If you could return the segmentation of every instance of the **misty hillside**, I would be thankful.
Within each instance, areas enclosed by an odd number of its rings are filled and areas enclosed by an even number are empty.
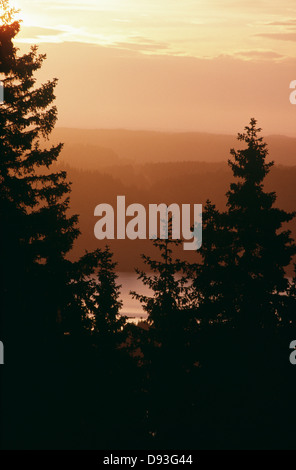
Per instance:
[[[113,164],[120,160],[124,163],[135,162],[141,163],[150,162],[202,161],[211,162],[228,161],[230,148],[236,147],[240,144],[234,135],[227,135],[200,133],[196,132],[182,133],[146,131],[81,129],[57,128],[53,133],[53,142],[64,142],[65,146],[60,157],[65,163],[78,168],[97,169],[102,166]],[[274,135],[265,137],[271,157],[277,164],[292,165],[296,164],[296,138]]]
[[[94,208],[101,203],[110,203],[116,211],[116,199],[118,195],[126,195],[126,204],[141,203],[148,209],[148,205],[152,203],[204,204],[210,198],[222,211],[225,207],[226,199],[225,195],[233,178],[232,173],[227,164],[230,147],[241,148],[241,144],[235,136],[198,133],[178,133],[118,130],[93,130],[58,128],[54,131],[53,142],[64,142],[64,147],[59,159],[58,169],[65,168],[72,183],[71,212],[79,214],[81,234],[74,247],[71,256],[75,257],[89,250],[104,246],[108,241],[98,241],[94,236],[94,226],[97,220],[94,216]],[[270,136],[265,139],[268,144],[270,158],[277,163],[265,180],[266,190],[277,192],[277,206],[292,212],[296,206],[296,198],[294,188],[296,176],[295,155],[296,139],[283,136]],[[115,240],[108,242],[119,264],[118,269],[122,271],[130,271],[141,264],[140,253],[154,255],[151,242],[144,240]],[[197,256],[193,253],[181,250],[180,255],[192,261]],[[289,225],[296,239],[296,221],[292,221]]]

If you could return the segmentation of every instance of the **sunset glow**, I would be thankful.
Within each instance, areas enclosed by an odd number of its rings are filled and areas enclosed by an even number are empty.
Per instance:
[[[295,109],[289,105],[288,94],[289,83],[295,78],[296,7],[294,0],[275,1],[263,1],[201,0],[197,1],[157,0],[91,0],[83,1],[53,0],[16,0],[15,4],[21,9],[22,27],[16,43],[22,48],[30,44],[40,44],[41,50],[48,53],[48,65],[61,80],[57,94],[60,113],[59,125],[74,126],[145,128],[181,130],[214,130],[218,132],[234,133],[234,123],[244,123],[245,116],[255,115],[262,119],[267,132],[295,135]],[[68,112],[73,91],[71,78],[75,72],[75,53],[78,49],[85,76],[101,77],[99,89],[93,81],[85,92],[93,97],[80,103],[80,114],[84,118],[79,121]],[[280,109],[286,114],[279,124],[276,120]],[[65,65],[62,58],[65,54],[69,57]],[[243,103],[247,103],[242,116],[241,109]],[[141,102],[141,116],[137,107]],[[219,76],[219,93],[216,87]],[[238,114],[234,120],[233,113]]]
[[[20,7],[24,21],[22,35],[22,41],[53,42],[74,41],[97,44],[111,44],[134,50],[135,46],[143,53],[157,54],[182,55],[200,57],[213,57],[225,54],[238,55],[246,59],[256,56],[256,51],[260,57],[266,56],[276,59],[288,56],[295,56],[294,42],[296,38],[295,19],[296,8],[294,2],[289,0],[279,3],[274,0],[270,2],[260,1],[256,2],[204,0],[194,2],[187,0],[182,2],[167,0],[163,1],[129,0],[123,2],[119,0],[89,0],[85,2],[60,0],[49,2],[45,0],[38,1],[18,0],[13,3]]]

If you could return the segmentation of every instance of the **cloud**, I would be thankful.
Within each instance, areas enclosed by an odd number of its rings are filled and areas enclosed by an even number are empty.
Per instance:
[[[124,51],[139,52],[143,54],[155,54],[176,56],[215,57],[220,53],[235,55],[237,50],[268,49],[284,56],[296,56],[294,47],[296,28],[296,16],[288,5],[293,0],[260,0],[250,0],[246,2],[242,0],[207,0],[207,2],[187,0],[164,0],[160,2],[156,0],[84,0],[32,0],[18,0],[24,11],[24,24],[37,26],[32,32],[21,35],[22,42],[29,42],[29,38],[34,42],[40,43],[49,42],[53,43],[78,42],[114,47],[120,47]],[[152,39],[153,43],[148,40],[135,40],[136,35]],[[38,25],[49,26],[42,31],[37,29]],[[71,30],[63,29],[63,25],[68,25]],[[244,52],[241,58],[247,60],[247,56]],[[276,61],[279,56],[272,56]],[[252,54],[254,58],[260,55]],[[274,39],[279,40],[275,45]],[[261,53],[262,58],[267,56]]]
[[[40,36],[50,36],[54,35],[65,32],[62,28],[56,28],[32,26],[27,26],[23,25],[19,34],[19,36],[23,37],[24,38],[30,38]]]
[[[125,23],[129,23],[132,21],[128,19],[124,19],[114,18],[111,20],[114,22]]]
[[[264,33],[256,34],[255,36],[263,37],[276,40],[288,41],[292,41],[295,42],[296,40],[296,32],[292,33]]]
[[[276,21],[265,23],[264,24],[264,25],[269,26],[292,26],[296,25],[296,19],[289,19],[287,20]]]
[[[156,41],[142,36],[131,36],[122,41],[111,37],[109,39],[96,34],[92,34],[86,31],[73,28],[67,26],[63,26],[55,28],[46,28],[34,26],[23,26],[22,31],[17,40],[17,42],[24,43],[37,42],[50,43],[58,43],[67,42],[76,43],[78,37],[80,43],[105,46],[113,49],[117,49],[134,52],[145,53],[160,53],[169,49],[169,44],[160,41]]]
[[[80,11],[78,10],[85,11],[99,11],[112,10],[115,8],[111,8],[106,1],[103,5],[98,4],[97,0],[51,0],[49,5],[47,0],[39,0],[35,2],[40,4],[44,7],[49,10],[73,10]]]
[[[153,52],[167,50],[169,49],[169,45],[165,43],[151,41],[147,40],[148,41],[143,41],[121,42],[117,42],[111,45],[111,47],[119,48],[122,49],[126,49],[141,52]]]
[[[267,59],[278,59],[286,57],[276,52],[269,50],[250,50],[248,51],[239,51],[234,54],[234,55],[251,59],[260,59],[258,60]]]
[[[48,10],[63,10],[68,11],[66,10],[73,11],[81,11],[86,12],[84,11],[93,12],[102,12],[107,11],[97,6],[83,5],[85,4],[77,5],[70,5],[66,4],[64,5],[50,5],[46,6],[47,11]]]
[[[36,26],[22,25],[21,31],[19,35],[16,39],[16,42],[25,43],[52,43],[73,42],[77,42],[77,38],[79,38],[79,41],[83,43],[91,43],[102,42],[102,38],[96,35],[92,35],[80,28],[76,28],[68,25],[61,25],[53,28],[51,27],[42,27]]]
[[[52,42],[56,43],[64,41],[69,32],[69,28],[65,27],[55,27],[57,28],[47,27],[31,26],[23,25],[19,34],[15,42],[24,43],[41,43],[45,42],[52,43]]]

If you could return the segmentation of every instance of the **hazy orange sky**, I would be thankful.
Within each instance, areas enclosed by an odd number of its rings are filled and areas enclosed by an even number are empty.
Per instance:
[[[296,79],[296,0],[243,1],[237,0],[86,0],[18,0],[11,3],[21,8],[22,28],[17,44],[23,51],[31,44],[40,43],[40,52],[46,52],[48,58],[40,74],[42,80],[58,77],[57,104],[59,111],[59,126],[203,131],[225,133],[235,133],[241,130],[251,116],[256,117],[266,133],[296,135],[296,106],[289,103],[290,82]]]

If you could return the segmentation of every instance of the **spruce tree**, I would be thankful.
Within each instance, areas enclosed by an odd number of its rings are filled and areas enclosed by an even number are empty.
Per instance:
[[[194,368],[194,360],[193,348],[196,330],[195,312],[190,298],[191,284],[188,280],[186,262],[175,257],[175,250],[180,244],[182,240],[172,239],[172,218],[164,222],[167,229],[167,239],[155,238],[152,243],[160,255],[154,259],[146,255],[141,255],[149,273],[142,270],[136,269],[139,278],[152,292],[152,296],[139,294],[133,291],[131,295],[136,299],[140,301],[148,315],[149,330],[142,336],[140,345],[143,356],[141,360],[142,368],[145,375],[143,382],[143,387],[147,394],[147,405],[146,425],[149,432],[162,442],[163,438],[169,440],[174,439],[175,427],[182,428],[184,417],[192,405],[191,373]]]
[[[189,370],[192,365],[192,348],[197,326],[194,304],[192,297],[192,284],[188,277],[188,263],[175,257],[175,250],[183,241],[172,238],[172,217],[165,222],[167,229],[167,238],[156,238],[151,242],[158,251],[159,255],[155,260],[143,253],[142,258],[147,268],[148,273],[142,270],[136,269],[139,278],[152,292],[152,296],[140,294],[134,291],[130,292],[133,298],[139,300],[148,315],[147,321],[149,325],[147,350],[144,352],[145,360],[158,370],[161,370],[162,363],[170,376],[172,370],[181,371]]]
[[[9,0],[0,0],[0,22],[1,26],[0,35],[0,72],[1,74],[10,70],[11,69],[11,65],[14,59],[14,52],[13,39],[20,30],[20,21],[13,21],[14,15],[19,12],[14,8],[9,8]]]
[[[118,276],[115,271],[117,264],[112,259],[113,255],[108,245],[105,249],[100,251],[100,255],[98,261],[98,268],[95,280],[94,281],[94,292],[93,296],[94,302],[94,307],[93,311],[94,319],[94,331],[97,336],[98,340],[105,343],[112,342],[118,338],[118,336],[126,322],[126,317],[120,315],[120,310],[122,306],[122,302],[120,299],[120,286],[117,282]]]
[[[0,203],[2,231],[0,236],[1,276],[1,297],[7,328],[16,331],[17,325],[20,333],[26,331],[44,338],[54,332],[58,323],[59,312],[63,309],[64,287],[68,281],[68,273],[69,263],[65,258],[79,233],[77,226],[77,216],[68,216],[70,184],[64,171],[55,172],[51,170],[51,165],[57,160],[63,144],[44,146],[44,141],[48,139],[57,119],[57,108],[52,104],[55,98],[54,92],[58,79],[51,80],[37,87],[35,74],[41,67],[46,55],[38,54],[36,46],[31,47],[30,51],[22,55],[12,44],[12,40],[19,30],[19,22],[12,22],[13,11],[9,10],[8,2],[2,2],[4,14],[0,28],[1,48],[1,76],[5,90],[5,101],[0,107]]]
[[[226,225],[227,215],[225,212],[220,212],[210,200],[207,200],[203,210],[203,242],[201,247],[197,253],[200,258],[200,262],[188,265],[188,274],[189,278],[193,279],[193,288],[190,294],[191,300],[196,312],[196,318],[201,326],[229,321],[232,316],[230,310],[232,289],[230,280],[231,278],[231,268],[229,248],[231,246],[232,236]],[[228,260],[228,266],[225,264]]]
[[[181,323],[185,326],[188,315],[188,306],[189,298],[188,293],[190,288],[187,284],[186,263],[178,259],[174,259],[173,250],[180,245],[181,240],[172,239],[171,234],[172,222],[170,218],[169,224],[168,235],[167,239],[155,238],[152,245],[160,252],[160,259],[156,260],[144,254],[142,256],[148,271],[155,274],[151,275],[138,269],[135,270],[140,280],[154,292],[152,297],[136,293],[135,290],[131,292],[132,297],[140,301],[148,315],[147,321],[158,331],[164,334],[174,330],[178,330]]]
[[[274,161],[266,162],[268,151],[262,136],[259,136],[261,129],[256,127],[257,121],[252,117],[249,126],[245,126],[245,132],[238,134],[238,140],[246,143],[246,148],[237,151],[232,148],[231,153],[233,160],[229,160],[229,165],[238,181],[231,184],[227,195],[228,217],[227,226],[233,237],[232,243],[229,247],[228,267],[232,270],[227,281],[231,282],[232,292],[232,307],[236,313],[235,323],[245,326],[265,326],[277,324],[286,314],[282,295],[287,293],[289,283],[285,271],[296,251],[296,247],[289,230],[283,230],[283,224],[291,221],[296,213],[290,213],[275,207],[276,197],[276,192],[265,192],[263,181],[273,165]]]
[[[37,86],[35,74],[43,64],[46,55],[39,54],[36,46],[21,56],[12,41],[19,30],[19,22],[13,22],[13,12],[9,9],[7,1],[1,1],[5,11],[0,28],[0,54],[1,78],[5,86],[4,101],[0,106],[0,213],[1,220],[0,243],[0,263],[1,339],[4,343],[8,359],[5,365],[5,379],[1,385],[1,417],[5,434],[2,446],[10,448],[51,448],[68,442],[72,445],[71,436],[84,441],[80,426],[88,411],[85,406],[87,399],[95,393],[93,385],[98,378],[99,387],[111,374],[110,369],[99,371],[105,357],[98,364],[92,341],[92,318],[97,312],[96,296],[105,314],[110,331],[118,331],[123,321],[116,313],[120,304],[117,300],[118,288],[115,283],[115,274],[107,271],[114,268],[109,250],[87,253],[75,262],[70,261],[67,257],[79,233],[76,215],[68,216],[70,185],[65,171],[56,171],[53,165],[59,156],[63,144],[51,145],[47,142],[57,120],[57,110],[53,103],[55,96],[56,78]],[[99,282],[94,282],[94,276],[100,262],[102,269],[99,274]],[[107,406],[108,415],[105,424],[110,420],[110,412]],[[95,369],[98,376],[92,381]],[[107,301],[112,297],[113,304]],[[106,398],[103,392],[102,401]],[[110,281],[109,290],[106,285]]]

